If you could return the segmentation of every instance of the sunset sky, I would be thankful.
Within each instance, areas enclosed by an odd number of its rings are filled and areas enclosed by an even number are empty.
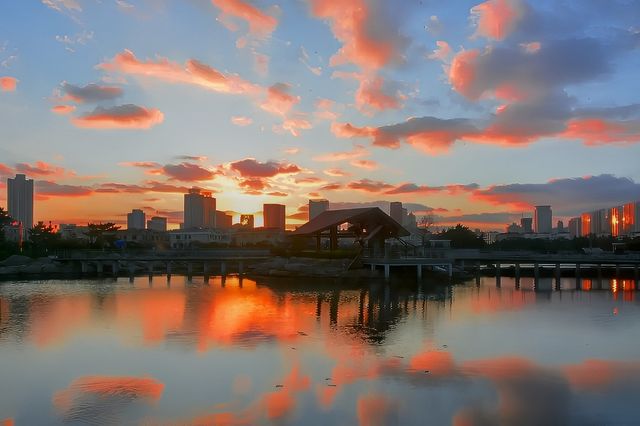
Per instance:
[[[182,219],[182,194],[193,185],[215,191],[219,210],[252,213],[260,211],[263,203],[286,203],[291,225],[305,221],[308,198],[328,198],[335,208],[382,201],[403,201],[419,215],[430,211],[441,225],[460,222],[485,229],[502,229],[538,204],[551,204],[556,219],[640,199],[640,78],[640,2],[632,0],[515,0],[465,1],[407,0],[26,0],[2,2],[0,15],[0,205],[6,205],[6,178],[20,172],[36,180],[35,219],[60,223],[112,220],[121,223],[132,208],[144,208],[148,215],[167,215],[174,228]]]

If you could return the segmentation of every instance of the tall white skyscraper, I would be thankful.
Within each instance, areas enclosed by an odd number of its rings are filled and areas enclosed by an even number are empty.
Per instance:
[[[329,201],[325,199],[310,199],[309,202],[309,220],[313,219],[323,212],[329,209]]]
[[[145,212],[139,209],[134,209],[129,213],[127,215],[127,229],[145,229],[146,217]]]
[[[216,228],[216,200],[209,191],[204,191],[198,188],[191,188],[188,194],[184,194],[184,216],[183,229],[206,228]]]
[[[551,233],[552,229],[552,213],[551,206],[547,205],[542,206],[535,206],[534,217],[534,231],[537,233]]]
[[[7,183],[7,192],[8,212],[11,217],[22,224],[23,232],[23,238],[27,237],[27,231],[33,227],[34,186],[34,181],[26,178],[25,174],[18,174],[13,178],[8,178]]]

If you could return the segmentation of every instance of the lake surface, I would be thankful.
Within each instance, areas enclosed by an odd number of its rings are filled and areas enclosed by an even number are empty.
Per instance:
[[[277,281],[264,282],[232,277],[211,279],[208,283],[174,276],[168,283],[166,277],[107,280],[83,280],[0,283],[0,425],[81,424],[199,425],[288,424],[321,425],[431,424],[436,425],[640,425],[640,306],[633,281],[606,280],[600,287],[589,281],[563,280],[559,292],[550,279],[541,281],[534,291],[533,279],[522,278],[518,290],[512,278],[502,277],[499,288],[492,277],[453,286],[379,283],[335,291],[331,282]]]

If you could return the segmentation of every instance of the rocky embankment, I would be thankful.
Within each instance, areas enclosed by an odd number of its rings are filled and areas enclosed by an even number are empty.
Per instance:
[[[29,257],[20,255],[13,255],[0,262],[0,276],[23,275],[54,274],[64,274],[72,272],[72,268],[53,261],[51,258],[45,257],[33,259]]]
[[[357,269],[347,270],[352,259],[324,259],[293,257],[289,258],[280,257],[276,257],[259,263],[252,264],[248,269],[251,274],[262,276],[289,277],[356,277],[366,275],[370,276],[370,271],[362,269]]]

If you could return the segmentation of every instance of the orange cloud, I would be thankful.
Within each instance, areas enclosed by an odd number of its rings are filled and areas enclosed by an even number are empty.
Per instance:
[[[0,90],[7,92],[15,91],[16,89],[18,80],[14,77],[4,76],[5,77],[0,77]]]
[[[478,93],[475,87],[476,72],[475,69],[477,61],[480,52],[476,50],[461,51],[454,57],[449,70],[449,80],[453,88],[458,92],[471,99],[478,99],[482,93]]]
[[[250,117],[242,116],[232,116],[231,121],[234,125],[238,126],[243,127],[251,125],[253,121]]]
[[[476,34],[478,35],[497,40],[502,40],[508,36],[515,28],[518,22],[523,18],[525,10],[521,0],[489,0],[472,8],[471,12],[477,20],[477,27]]]
[[[72,105],[56,105],[51,108],[51,111],[57,114],[64,115],[68,114],[74,111],[75,111],[76,107]]]
[[[347,172],[341,169],[337,168],[331,168],[333,169],[328,169],[324,171],[325,174],[329,176],[336,177],[342,177],[351,175]]]
[[[164,120],[164,116],[162,112],[157,109],[149,109],[131,104],[106,108],[98,107],[92,112],[76,118],[72,119],[72,123],[78,127],[82,128],[105,129],[148,129],[160,123]]]
[[[569,139],[577,139],[581,140],[587,145],[598,145],[612,143],[625,143],[640,142],[640,121],[624,121],[614,122],[598,118],[579,118],[568,121],[566,129],[560,136]]]
[[[353,63],[364,69],[375,70],[392,63],[401,61],[406,41],[397,31],[398,26],[386,21],[387,16],[379,16],[383,13],[375,12],[365,0],[354,0],[347,2],[340,0],[311,0],[310,4],[312,13],[315,17],[329,20],[333,34],[344,45],[330,60],[331,67],[349,63]],[[374,21],[376,25],[372,25]]]
[[[267,14],[251,4],[242,0],[211,0],[212,4],[220,9],[223,15],[222,19],[224,19],[226,14],[243,20],[249,25],[249,31],[254,34],[259,35],[267,35],[273,32],[278,24],[278,20],[274,17]]]
[[[205,88],[216,92],[234,94],[256,94],[262,90],[259,86],[252,84],[233,74],[225,74],[211,67],[196,60],[191,59],[183,66],[161,57],[154,61],[150,60],[144,61],[139,60],[129,49],[118,54],[110,61],[98,65],[99,69],[144,77],[150,77],[173,83],[180,83],[193,85]]]

